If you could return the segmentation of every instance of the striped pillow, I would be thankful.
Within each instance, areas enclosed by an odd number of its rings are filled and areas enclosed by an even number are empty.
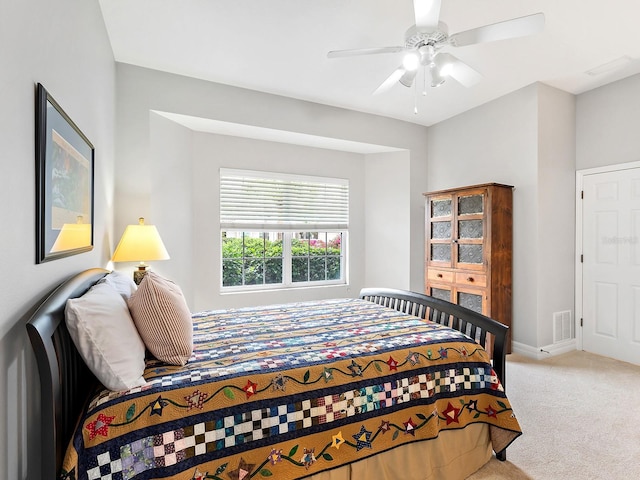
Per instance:
[[[182,366],[186,364],[193,351],[193,328],[192,317],[180,287],[174,283],[152,272],[148,272],[143,278],[137,290],[130,298],[127,303],[135,324],[146,347],[157,359],[169,364]]]

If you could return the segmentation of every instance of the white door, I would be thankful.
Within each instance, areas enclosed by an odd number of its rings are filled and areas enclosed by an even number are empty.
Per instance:
[[[640,365],[640,168],[588,174],[583,177],[583,216],[582,220],[583,272],[582,298],[583,302],[583,324],[582,337],[584,350]]]

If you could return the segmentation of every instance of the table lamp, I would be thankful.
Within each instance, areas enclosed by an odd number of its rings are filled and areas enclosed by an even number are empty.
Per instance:
[[[112,261],[117,262],[139,262],[137,269],[134,272],[133,278],[135,283],[139,285],[147,271],[148,265],[144,262],[148,261],[165,260],[170,258],[170,257],[162,241],[157,229],[154,225],[145,225],[143,217],[139,217],[139,225],[128,225],[125,230],[112,257]]]

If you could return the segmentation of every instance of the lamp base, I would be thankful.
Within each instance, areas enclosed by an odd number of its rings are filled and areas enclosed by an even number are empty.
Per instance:
[[[134,270],[133,275],[133,279],[135,284],[138,285],[140,284],[146,274],[148,270],[146,265],[139,265],[137,269],[138,270]]]

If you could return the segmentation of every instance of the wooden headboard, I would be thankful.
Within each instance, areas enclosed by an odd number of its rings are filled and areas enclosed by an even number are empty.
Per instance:
[[[80,297],[93,285],[110,271],[94,268],[82,272],[66,280],[47,297],[31,317],[26,326],[35,354],[39,372],[41,391],[41,452],[42,478],[56,478],[60,470],[67,445],[71,438],[83,406],[98,383],[79,355],[68,333],[64,319],[64,312],[67,299]]]

